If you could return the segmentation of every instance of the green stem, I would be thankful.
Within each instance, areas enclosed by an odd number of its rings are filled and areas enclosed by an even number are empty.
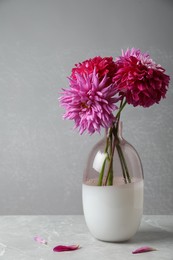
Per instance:
[[[106,157],[103,163],[102,168],[100,173],[98,182],[98,186],[102,186],[103,177],[105,168],[105,166],[107,158]]]
[[[127,178],[129,183],[131,183],[131,180],[128,169],[125,158],[124,157],[122,150],[119,144],[118,143],[119,149],[119,150],[123,163],[126,175]]]
[[[126,184],[127,182],[126,177],[127,179],[124,166],[122,157],[120,151],[120,147],[118,143],[117,146],[116,146],[120,161],[123,174],[123,177]]]
[[[111,155],[110,156],[110,161],[109,166],[106,177],[105,181],[105,185],[107,185],[110,172],[112,168],[113,159],[116,143],[117,145],[117,139],[114,138],[114,141]],[[113,169],[112,171],[112,182],[113,180]]]
[[[108,184],[109,186],[113,185],[113,160],[112,160],[111,164],[110,167],[111,165],[109,173],[108,174]],[[110,156],[112,153],[112,133],[110,136]]]
[[[109,137],[107,137],[106,140],[106,146],[104,151],[106,154],[108,149],[109,143]]]
[[[109,158],[109,156],[106,158],[105,157],[104,163],[103,163],[101,171],[99,175],[98,186],[101,186],[102,185],[104,172],[106,163],[106,159],[110,159]],[[107,153],[109,145],[109,137],[107,137],[106,140],[106,146],[104,152],[105,153]]]
[[[112,186],[113,184],[113,171],[112,167],[113,161],[111,164],[111,168],[109,172],[108,180],[107,184],[108,182],[108,186]]]
[[[122,99],[118,113],[117,112],[116,117],[119,121],[120,117],[120,115],[122,111],[127,103],[126,99],[125,101],[124,104]]]

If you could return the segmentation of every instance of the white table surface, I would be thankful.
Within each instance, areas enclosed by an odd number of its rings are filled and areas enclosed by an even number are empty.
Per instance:
[[[99,241],[92,237],[87,228],[83,216],[69,216],[0,216],[0,259],[7,260],[45,260],[58,259],[93,260],[123,260],[129,260],[133,259],[143,260],[149,258],[153,260],[157,259],[164,260],[173,260],[173,215],[169,216],[144,216],[139,230],[133,238],[127,242],[123,243],[110,243]],[[52,251],[53,247],[60,244],[80,244],[80,249],[76,251],[56,253]],[[137,248],[146,245],[153,247],[158,250],[141,254],[133,255],[132,251]],[[34,241],[34,236],[39,235],[48,241],[48,245],[42,245]]]

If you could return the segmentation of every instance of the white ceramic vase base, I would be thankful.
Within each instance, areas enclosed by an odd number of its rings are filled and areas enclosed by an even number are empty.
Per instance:
[[[112,242],[119,242],[129,240],[137,231],[139,227],[141,220],[143,212],[143,180],[135,182],[118,186],[95,186],[84,184],[82,189],[83,193],[83,206],[84,214],[87,226],[91,233],[94,237],[100,240]]]

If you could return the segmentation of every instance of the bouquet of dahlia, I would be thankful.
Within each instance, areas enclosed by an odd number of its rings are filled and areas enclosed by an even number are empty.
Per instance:
[[[165,70],[158,64],[153,61],[147,53],[143,53],[138,49],[133,48],[122,51],[122,55],[114,59],[111,57],[105,57],[103,58],[99,56],[84,61],[75,65],[69,78],[69,88],[62,90],[60,101],[61,106],[65,108],[66,112],[62,118],[67,119],[74,120],[75,126],[79,131],[80,135],[87,131],[90,135],[96,132],[100,133],[101,128],[105,128],[107,135],[104,153],[102,157],[102,164],[98,181],[98,185],[113,185],[113,157],[115,149],[117,149],[121,164],[123,176],[125,183],[131,182],[130,176],[122,150],[119,144],[118,131],[118,126],[122,110],[124,109],[127,104],[135,106],[149,107],[158,102],[165,97],[169,85],[170,77],[165,74]],[[108,169],[105,173],[105,166],[108,162]]]

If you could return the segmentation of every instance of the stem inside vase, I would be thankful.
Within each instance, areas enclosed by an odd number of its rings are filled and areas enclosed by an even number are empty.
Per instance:
[[[114,177],[116,174],[113,170],[113,164],[115,149],[116,147],[118,157],[119,157],[121,167],[122,171],[122,175],[124,180],[124,183],[131,183],[131,180],[128,168],[125,157],[122,150],[120,143],[119,135],[120,119],[120,115],[126,104],[126,100],[124,103],[122,99],[119,109],[115,118],[115,122],[109,130],[106,139],[106,144],[105,151],[103,152],[107,153],[107,157],[106,157],[104,162],[103,163],[99,177],[98,183],[98,187],[103,185],[107,186],[111,186],[113,185]],[[106,170],[107,167],[107,172]]]

